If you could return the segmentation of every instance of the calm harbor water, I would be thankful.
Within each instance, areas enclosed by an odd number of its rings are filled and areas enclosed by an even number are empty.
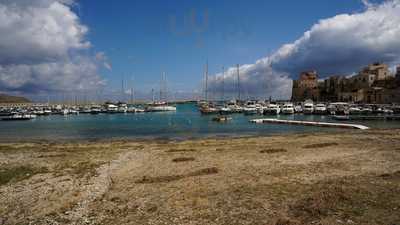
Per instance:
[[[0,121],[0,140],[29,140],[33,139],[54,140],[91,139],[116,138],[162,138],[181,139],[218,136],[232,136],[263,135],[307,132],[324,131],[338,131],[338,129],[287,125],[279,124],[257,124],[249,123],[249,120],[255,118],[274,118],[333,122],[330,116],[306,115],[253,116],[246,116],[242,114],[231,114],[232,120],[225,123],[212,122],[213,115],[207,116],[201,116],[195,104],[182,104],[177,106],[177,112],[148,113],[136,114],[110,114],[88,115],[84,114],[63,116],[59,115],[40,117],[30,121]],[[375,128],[400,128],[400,121],[364,121],[356,123],[369,126]]]

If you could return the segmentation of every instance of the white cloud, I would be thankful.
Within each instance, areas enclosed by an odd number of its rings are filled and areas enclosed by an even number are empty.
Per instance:
[[[63,58],[68,57],[69,51],[84,49],[90,47],[90,43],[82,39],[87,32],[87,27],[80,24],[79,19],[71,10],[68,6],[56,1],[46,4],[39,4],[39,2],[32,1],[32,5],[24,4],[19,4],[18,0],[11,3],[0,3],[0,64],[12,64],[16,62],[20,63],[33,64],[44,60],[49,61],[54,61]]]
[[[291,92],[291,87],[284,91],[291,83],[289,77],[296,78],[301,71],[313,69],[317,70],[322,76],[326,76],[334,74],[349,74],[357,71],[365,65],[378,61],[384,62],[392,66],[400,62],[400,0],[390,0],[378,5],[371,5],[368,1],[364,2],[368,7],[362,13],[346,14],[342,14],[326,19],[321,20],[305,32],[303,36],[292,43],[284,45],[270,56],[259,60],[254,64],[242,66],[241,69],[243,78],[247,81],[244,85],[256,92],[261,94],[266,93],[272,93],[273,96],[290,98]],[[262,89],[262,85],[258,85],[259,90],[255,90],[254,84],[268,82],[271,88],[268,90]],[[226,80],[234,79],[235,74],[229,73]]]
[[[96,53],[95,57],[98,62],[102,63],[103,67],[104,67],[108,70],[111,71],[112,69],[111,63],[110,63],[108,58],[104,52],[100,52]]]
[[[268,60],[260,60],[253,64],[249,64],[240,66],[239,71],[239,81],[240,85],[238,87],[237,68],[231,68],[226,71],[223,80],[222,77],[222,73],[217,74],[215,77],[211,77],[210,80],[209,90],[217,95],[222,95],[222,82],[224,88],[225,96],[237,96],[240,87],[241,96],[246,97],[253,97],[260,96],[267,97],[272,96],[276,98],[285,98],[290,95],[291,91],[292,80],[289,78],[288,74],[282,73],[278,73],[271,68]]]
[[[75,4],[73,0],[1,0],[0,6],[0,89],[18,91],[23,93],[28,92],[35,92],[65,90],[72,90],[83,88],[95,88],[102,83],[97,73],[97,61],[86,53],[92,44],[84,38],[89,29],[81,23],[78,16],[70,9]]]
[[[66,61],[43,63],[31,65],[27,65],[23,64],[0,66],[0,84],[6,84],[3,88],[9,91],[16,91],[28,93],[62,91],[91,90],[95,87],[98,87],[104,85],[104,81],[97,75],[97,65],[93,64],[90,59],[83,57],[77,57],[72,61]]]

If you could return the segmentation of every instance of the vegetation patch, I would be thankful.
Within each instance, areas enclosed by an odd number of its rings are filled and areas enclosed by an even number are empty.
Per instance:
[[[180,158],[175,158],[171,161],[176,163],[181,162],[193,161],[196,159],[192,157],[178,157]]]
[[[295,217],[299,217],[306,221],[309,221],[315,219],[321,219],[329,216],[334,215],[336,210],[344,205],[352,205],[352,203],[348,192],[338,185],[333,185],[325,189],[319,190],[311,195],[299,201],[294,205],[291,208],[295,216]]]
[[[400,190],[399,181],[399,172],[393,173],[378,176],[381,180],[377,180],[376,176],[354,178],[339,180],[333,180],[326,182],[318,183],[312,186],[311,189],[300,191],[306,194],[299,199],[293,204],[289,205],[289,214],[291,218],[301,222],[301,224],[310,224],[314,222],[317,224],[326,224],[324,223],[317,223],[323,221],[343,221],[354,224],[397,224],[400,219],[400,214],[393,214],[393,211],[388,209],[398,209],[400,205],[398,194]],[[382,217],[388,223],[382,223]]]
[[[330,143],[321,143],[306,145],[302,147],[308,149],[319,148],[323,148],[327,147],[336,146],[338,145],[338,143],[332,142]]]
[[[265,149],[260,151],[260,153],[265,153],[269,154],[278,153],[287,152],[287,150],[282,148],[274,148],[270,149]]]
[[[188,177],[195,176],[201,176],[206,175],[217,174],[219,172],[218,168],[214,167],[209,167],[211,168],[207,168],[195,171],[195,172],[190,173],[187,175]]]
[[[383,178],[386,179],[397,179],[395,178],[399,179],[400,177],[400,170],[392,173],[386,173],[379,176]]]
[[[51,158],[66,157],[67,155],[68,154],[61,153],[59,154],[42,154],[36,157],[39,158]]]
[[[72,162],[69,160],[66,161],[56,166],[55,170],[57,174],[61,175],[65,172],[68,172],[68,174],[74,175],[78,177],[83,177],[86,175],[93,176],[97,174],[97,168],[101,166],[104,162],[94,162],[86,161],[76,162]]]
[[[152,177],[144,176],[140,179],[135,182],[135,183],[142,184],[161,183],[165,183],[179,180],[190,177],[201,176],[215,174],[219,172],[218,168],[214,167],[210,167],[212,168],[207,168],[195,171],[187,174],[175,175],[164,176]]]
[[[18,167],[8,168],[4,168],[0,169],[0,185],[4,185],[10,182],[17,182],[22,180],[27,179],[36,174],[40,173],[44,173],[48,172],[46,168],[35,168],[27,166],[20,166]]]
[[[280,218],[279,218],[272,224],[275,225],[299,225],[301,224],[297,221],[292,220],[288,218],[282,217]]]
[[[88,174],[91,176],[95,175],[97,172],[96,173],[97,168],[101,166],[102,163],[98,162],[96,163],[90,162],[84,161],[86,162],[81,162],[73,166],[73,173],[79,176],[84,176],[82,175]]]
[[[167,152],[171,153],[176,152],[193,152],[196,150],[192,149],[170,149],[165,152]]]
[[[0,152],[8,153],[12,153],[18,151],[25,151],[32,150],[34,147],[34,145],[28,144],[0,144]]]

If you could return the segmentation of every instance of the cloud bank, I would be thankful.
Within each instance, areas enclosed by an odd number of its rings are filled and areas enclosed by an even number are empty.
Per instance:
[[[291,98],[291,78],[296,78],[301,71],[315,69],[323,77],[335,74],[349,74],[357,71],[365,65],[378,61],[387,63],[391,66],[400,63],[400,0],[389,0],[379,5],[373,5],[363,1],[366,8],[363,12],[351,14],[341,14],[327,19],[323,19],[314,25],[301,37],[292,43],[284,45],[271,55],[259,60],[255,63],[241,66],[240,71],[243,88],[250,90],[248,94],[263,96],[272,96],[276,98]],[[225,75],[224,83],[232,83],[236,78],[235,70],[231,67]],[[216,90],[221,90],[222,86],[221,78],[222,74],[217,74],[211,86]]]
[[[93,89],[105,84],[98,74],[98,65],[104,64],[105,57],[98,59],[88,54],[91,44],[84,38],[89,29],[81,23],[78,16],[71,9],[75,3],[71,0],[1,0],[0,6],[0,90],[24,93],[31,93],[84,90]]]

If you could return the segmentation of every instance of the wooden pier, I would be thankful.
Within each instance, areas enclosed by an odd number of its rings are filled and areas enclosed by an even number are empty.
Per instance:
[[[369,127],[362,125],[357,124],[337,123],[324,122],[304,121],[289,120],[269,119],[252,119],[254,120],[250,120],[250,122],[255,123],[274,123],[283,124],[294,125],[313,126],[325,127],[340,128],[359,129],[364,130],[369,129]]]

